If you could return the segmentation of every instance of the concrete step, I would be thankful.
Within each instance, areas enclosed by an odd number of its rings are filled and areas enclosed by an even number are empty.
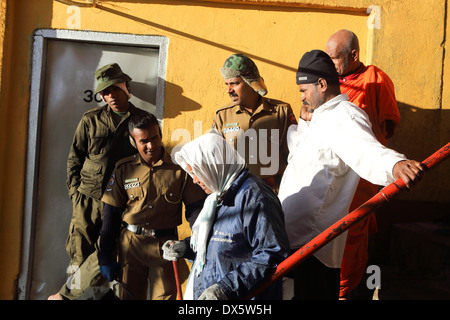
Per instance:
[[[434,278],[430,277],[426,278],[419,278],[408,275],[398,271],[390,266],[381,266],[382,274],[380,287],[374,295],[374,299],[379,300],[450,300],[450,269],[445,270],[446,276],[441,275]]]
[[[389,263],[381,266],[381,287],[378,293],[379,300],[404,299],[409,300],[450,299],[450,222],[444,221],[408,223],[394,224],[391,233]]]

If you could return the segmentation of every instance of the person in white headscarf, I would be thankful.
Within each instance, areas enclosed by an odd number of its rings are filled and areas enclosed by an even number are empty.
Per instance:
[[[288,256],[289,246],[284,224],[282,208],[277,196],[270,187],[259,178],[249,172],[242,157],[222,137],[215,133],[208,133],[188,143],[173,155],[177,163],[192,176],[193,180],[209,195],[206,200],[203,208],[192,227],[192,236],[181,241],[167,241],[163,246],[163,257],[168,260],[175,260],[180,257],[194,260],[184,299],[213,300],[240,299],[247,296]],[[281,299],[281,283],[277,282],[254,299]]]

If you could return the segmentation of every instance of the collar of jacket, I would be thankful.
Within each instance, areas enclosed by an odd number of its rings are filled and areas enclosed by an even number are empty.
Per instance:
[[[349,101],[348,95],[346,94],[340,94],[329,100],[317,108],[314,112],[316,115],[316,113],[320,113],[330,108],[337,106],[340,102],[345,101]]]
[[[346,81],[355,79],[356,78],[362,73],[366,71],[367,68],[361,61],[360,65],[353,73],[343,77],[339,77],[339,80],[341,84],[346,82]]]
[[[129,114],[133,114],[137,110],[137,106],[136,108],[131,102],[129,102],[130,106],[129,111],[128,109]],[[111,107],[107,104],[106,104],[103,106],[108,113],[112,113],[113,111]]]
[[[250,169],[247,168],[243,169],[235,180],[230,187],[222,197],[222,203],[228,206],[230,206],[234,204],[234,200],[237,193],[244,182],[247,178],[249,174],[249,170]]]
[[[258,113],[263,111],[272,112],[273,110],[273,105],[271,104],[269,99],[265,97],[261,97],[261,101],[260,105],[256,108],[252,115],[254,115]],[[249,112],[247,111],[246,111],[244,107],[240,105],[235,105],[236,109],[235,112],[238,113]]]
[[[164,147],[162,145],[161,150],[161,155],[160,159],[151,167],[161,166],[164,164],[173,164],[173,162],[169,153],[167,152],[166,151]],[[135,160],[133,160],[135,164],[139,163],[143,165],[148,166],[139,153],[137,153]]]

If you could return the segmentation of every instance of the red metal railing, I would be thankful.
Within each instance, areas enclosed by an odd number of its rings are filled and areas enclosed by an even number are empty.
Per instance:
[[[299,264],[318,250],[352,226],[372,213],[372,211],[388,201],[402,190],[406,188],[406,186],[402,179],[399,179],[385,187],[373,197],[356,209],[329,227],[282,262],[278,266],[270,278],[264,282],[250,295],[246,298],[251,298],[267,289],[271,284],[293,269]],[[429,169],[440,163],[450,155],[450,142],[422,162]]]

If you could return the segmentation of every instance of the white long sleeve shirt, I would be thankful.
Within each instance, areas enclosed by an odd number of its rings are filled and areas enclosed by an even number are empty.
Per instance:
[[[300,119],[298,125],[292,125],[288,130],[289,162],[282,179],[279,191],[279,196],[285,216],[285,222],[291,248],[298,249],[347,214],[360,177],[378,185],[387,185],[395,180],[392,174],[393,167],[398,161],[405,160],[405,156],[380,144],[376,139],[371,129],[371,124],[366,113],[349,101],[347,94],[341,94],[316,109],[310,122]],[[332,268],[340,268],[346,240],[346,231],[314,254],[325,265]]]

